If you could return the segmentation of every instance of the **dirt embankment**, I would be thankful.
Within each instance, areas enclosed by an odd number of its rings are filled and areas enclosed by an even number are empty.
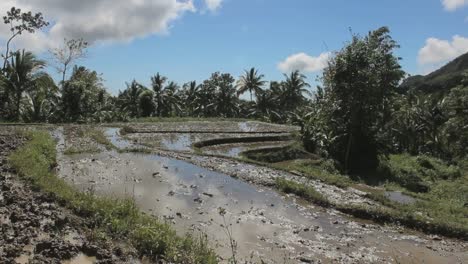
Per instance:
[[[93,233],[88,227],[92,224],[75,215],[57,203],[53,196],[36,191],[30,184],[20,180],[8,163],[8,156],[24,142],[24,138],[11,132],[0,132],[0,263],[68,263],[65,261],[78,260],[98,261],[96,263],[131,263],[134,251],[126,247],[117,246],[112,243],[101,240],[89,240]]]

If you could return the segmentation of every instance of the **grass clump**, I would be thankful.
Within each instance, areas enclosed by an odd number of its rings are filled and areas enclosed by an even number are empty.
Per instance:
[[[461,171],[457,166],[444,164],[444,162],[436,158],[424,155],[418,156],[412,156],[408,154],[395,154],[390,156],[387,158],[381,158],[378,173],[389,181],[394,182],[407,189],[414,192],[429,192],[430,186],[439,181],[448,180],[454,180],[461,177]]]
[[[283,178],[276,178],[276,187],[281,191],[285,193],[289,193],[294,194],[309,201],[319,205],[327,207],[331,205],[327,198],[317,191],[311,186],[309,186],[292,181],[287,180]]]
[[[305,160],[298,160],[288,161],[276,163],[272,165],[275,168],[284,170],[289,171],[297,171],[303,173],[307,177],[311,179],[316,179],[328,184],[337,186],[341,188],[346,188],[352,185],[353,182],[348,177],[344,175],[340,175],[334,167],[333,163],[330,161],[320,159],[316,160],[307,159]]]
[[[247,151],[243,152],[242,155],[247,158],[257,161],[269,163],[275,163],[284,161],[300,159],[304,159],[313,156],[295,144],[289,146],[277,148],[259,149]]]
[[[28,180],[35,186],[55,197],[60,203],[64,204],[78,214],[89,219],[93,224],[95,230],[102,230],[111,237],[120,240],[125,237],[140,253],[156,260],[161,258],[169,262],[184,263],[217,263],[217,255],[208,247],[206,237],[195,237],[191,235],[177,236],[175,231],[167,224],[160,221],[139,211],[134,202],[129,199],[110,199],[80,192],[76,190],[54,174],[52,170],[56,163],[55,141],[45,132],[36,131],[27,133],[29,140],[25,145],[10,156],[10,161],[21,176]]]
[[[87,153],[97,153],[101,152],[101,148],[98,146],[104,146],[108,150],[117,149],[106,136],[102,130],[85,126],[72,126],[65,128],[65,136],[69,139],[75,139],[76,143],[74,143],[64,151],[64,155],[69,155]]]

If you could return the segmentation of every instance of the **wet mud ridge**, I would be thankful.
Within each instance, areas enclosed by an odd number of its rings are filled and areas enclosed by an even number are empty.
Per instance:
[[[123,249],[108,242],[90,241],[85,234],[89,234],[88,223],[84,219],[77,216],[58,204],[53,196],[35,191],[33,187],[19,179],[8,163],[8,156],[26,140],[22,137],[9,133],[0,132],[0,263],[131,263],[129,256],[135,255],[127,248]]]

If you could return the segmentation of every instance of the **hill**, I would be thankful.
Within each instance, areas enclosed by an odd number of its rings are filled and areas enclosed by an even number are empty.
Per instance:
[[[468,71],[468,53],[465,53],[452,61],[441,68],[425,76],[419,75],[413,76],[408,78],[404,81],[400,87],[400,89],[403,93],[409,90],[413,90],[420,91],[426,93],[433,93],[437,92],[446,93],[452,88],[460,84],[463,78],[463,74]]]

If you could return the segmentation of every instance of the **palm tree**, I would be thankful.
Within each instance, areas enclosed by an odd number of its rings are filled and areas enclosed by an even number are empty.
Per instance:
[[[159,118],[162,114],[162,110],[163,104],[162,106],[164,83],[166,82],[167,78],[157,73],[155,76],[151,77],[152,87],[152,88],[154,92],[154,97],[156,108],[156,114]]]
[[[250,98],[253,102],[252,95],[254,91],[257,95],[262,89],[262,87],[265,83],[266,82],[262,80],[264,77],[263,73],[259,75],[257,70],[255,68],[251,68],[250,71],[245,70],[245,75],[241,76],[237,83],[238,92],[238,96],[248,91],[250,92]]]
[[[15,53],[12,57],[11,61],[7,64],[5,72],[6,73],[5,84],[7,90],[11,91],[11,93],[14,97],[14,115],[17,122],[20,118],[21,113],[20,109],[21,105],[21,101],[24,92],[34,87],[34,81],[42,76],[41,69],[45,66],[45,62],[36,58],[36,57],[33,53],[23,50]]]
[[[30,121],[36,122],[41,121],[49,121],[50,117],[57,113],[57,109],[59,108],[59,89],[52,78],[47,73],[42,73],[35,81],[33,86],[30,90],[26,92],[26,96],[29,107],[26,110],[26,119]]]
[[[199,93],[200,89],[200,85],[197,85],[196,81],[192,81],[192,82],[185,84],[183,88],[183,100],[185,104],[185,108],[188,116],[193,116],[199,100],[200,99],[200,95]]]
[[[307,88],[311,87],[306,81],[306,76],[302,74],[298,71],[293,71],[289,76],[285,74],[284,75],[286,79],[282,84],[281,87],[283,91],[282,97],[285,109],[291,111],[295,109],[298,104],[301,104],[305,99],[304,94],[310,95],[310,91]]]
[[[134,80],[131,84],[127,83],[127,89],[119,95],[119,98],[122,110],[129,113],[131,117],[137,117],[138,115],[138,106],[140,102],[140,96],[144,90],[142,85],[137,82]]]

